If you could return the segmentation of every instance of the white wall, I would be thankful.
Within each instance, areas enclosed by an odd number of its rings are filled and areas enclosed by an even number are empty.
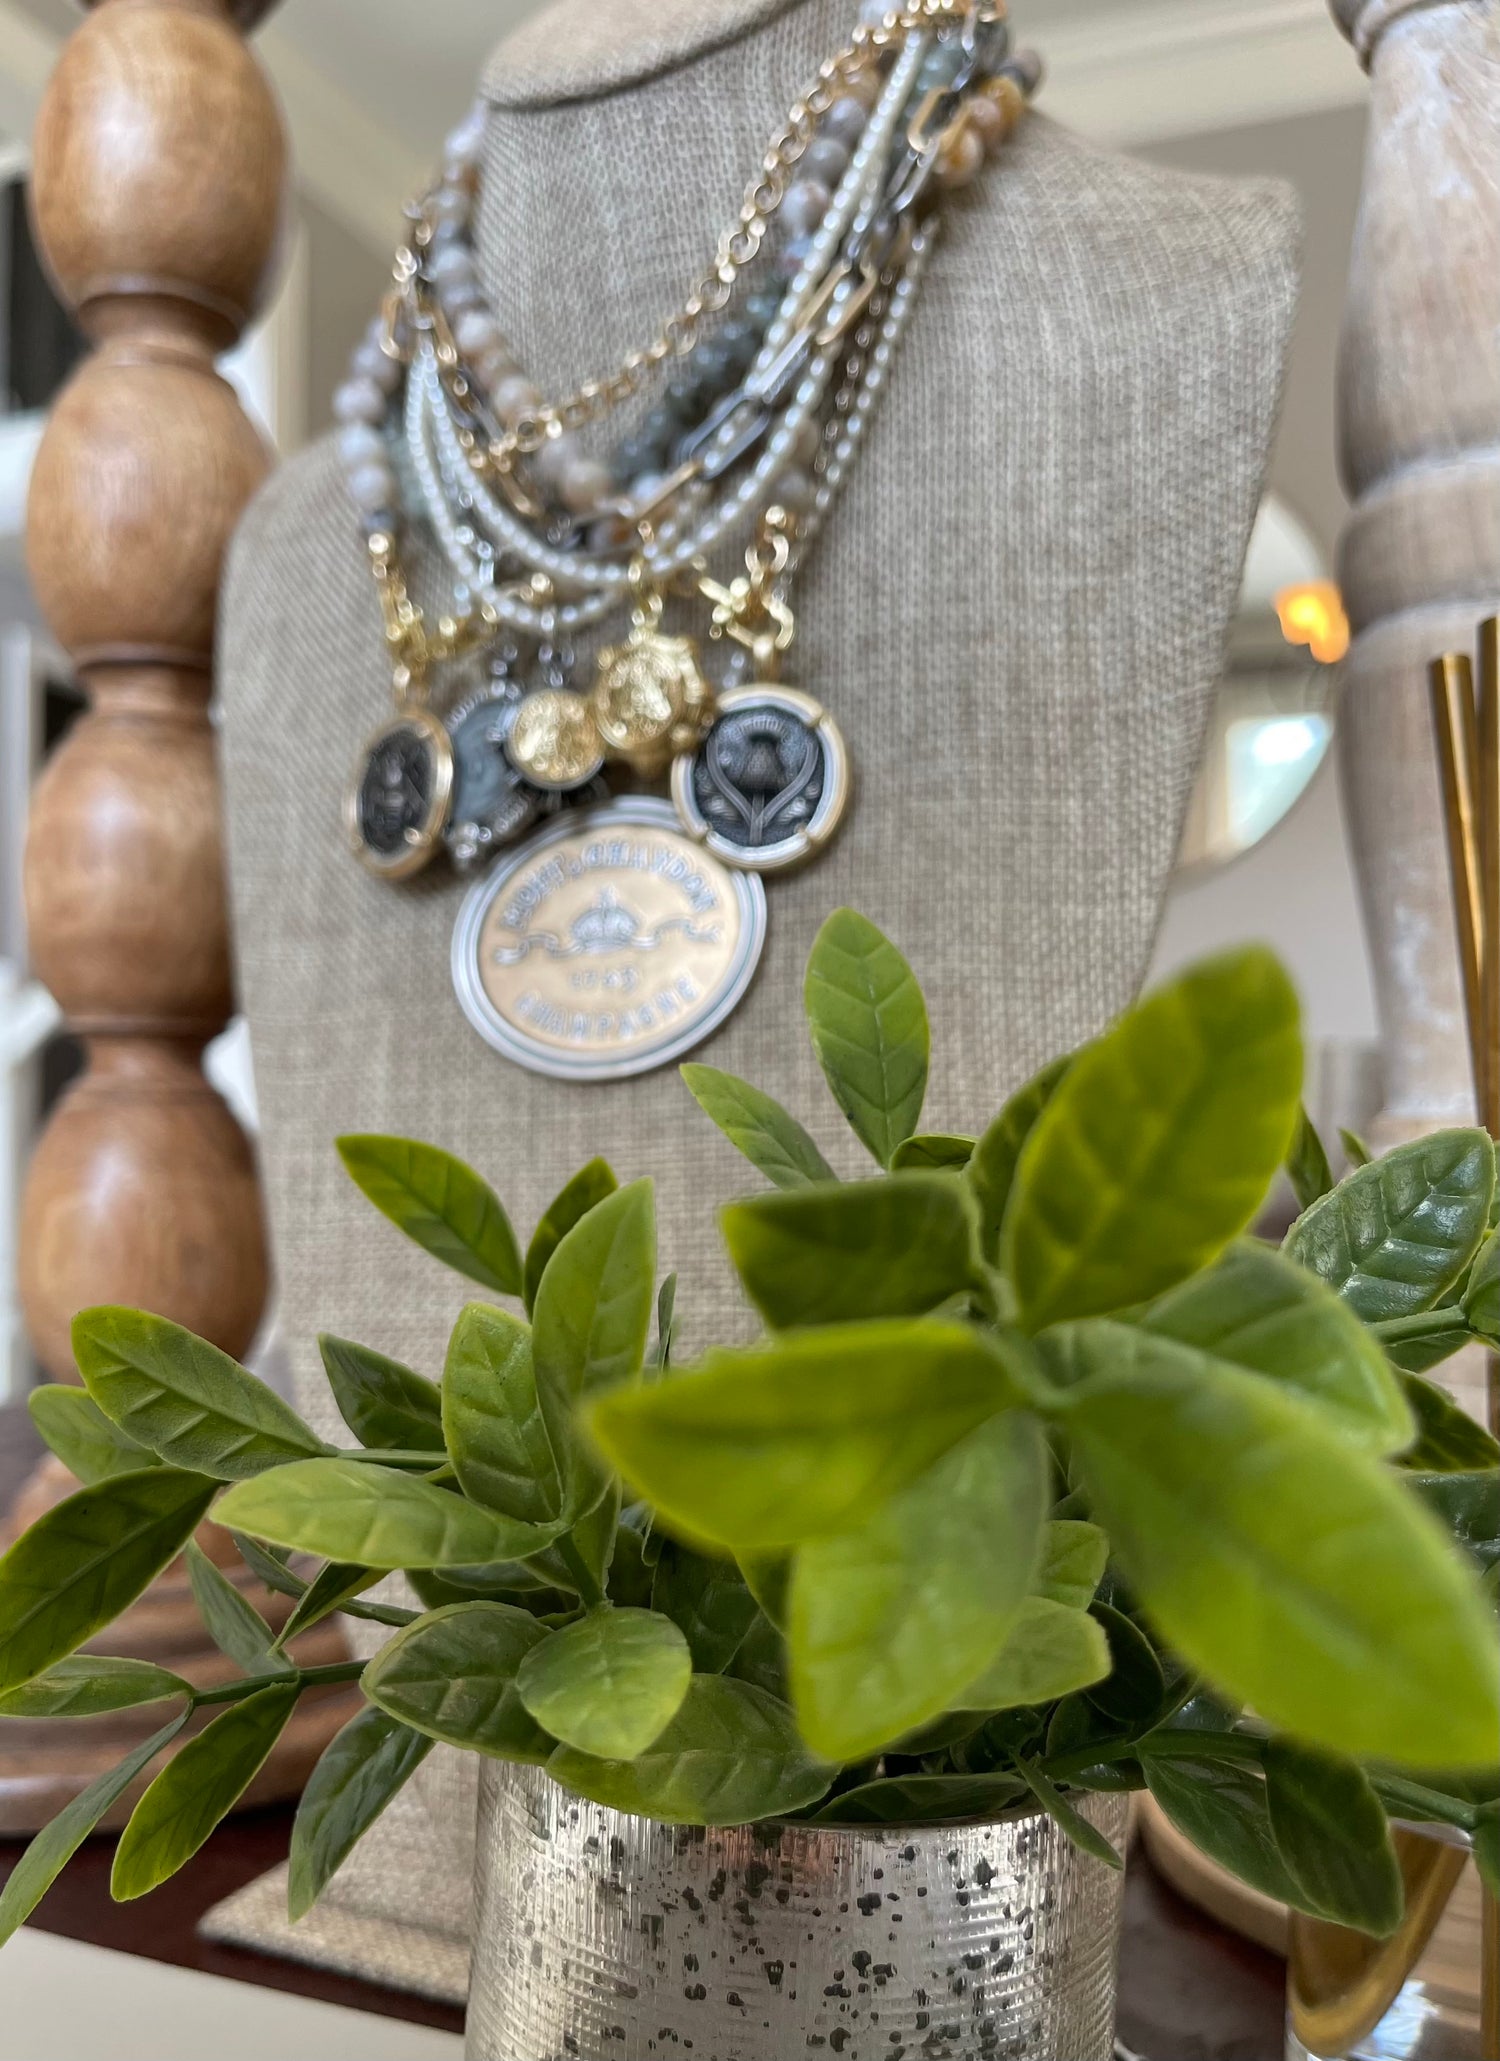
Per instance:
[[[1288,966],[1302,994],[1309,1040],[1366,1043],[1377,1038],[1375,1002],[1354,880],[1348,855],[1336,768],[1330,756],[1286,819],[1257,848],[1204,878],[1181,882],[1172,890],[1152,969],[1154,979],[1197,957],[1239,941],[1269,942]]]

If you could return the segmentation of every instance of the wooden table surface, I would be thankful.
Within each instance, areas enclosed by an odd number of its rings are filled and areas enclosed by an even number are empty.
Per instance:
[[[462,2030],[461,2010],[309,1967],[202,1940],[195,1929],[208,1908],[287,1858],[293,1810],[284,1806],[231,1819],[180,1874],[151,1897],[121,1906],[110,1901],[108,1886],[114,1840],[90,1840],[78,1854],[30,1921],[43,1930],[152,1959],[440,2028]],[[1120,2037],[1144,2061],[1282,2061],[1284,1969],[1279,1959],[1222,1931],[1180,1899],[1136,1848],[1129,1867],[1121,1964]],[[37,1449],[24,1411],[0,1409],[0,1509],[26,1473]],[[24,1843],[0,1841],[0,1883],[18,1860]]]

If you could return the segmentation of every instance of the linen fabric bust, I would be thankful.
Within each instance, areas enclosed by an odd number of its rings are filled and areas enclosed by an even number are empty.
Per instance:
[[[752,992],[700,1056],[772,1090],[806,1121],[836,1167],[855,1173],[861,1158],[830,1104],[800,1026],[799,985],[812,936],[833,906],[852,903],[902,945],[929,994],[937,1060],[930,1129],[973,1128],[1046,1056],[1093,1032],[1132,995],[1146,967],[1192,782],[1273,428],[1295,291],[1296,211],[1279,185],[1195,180],[1098,151],[1034,115],[989,179],[955,197],[861,460],[799,580],[794,682],[837,709],[856,763],[858,803],[833,850],[778,888],[768,952]],[[679,1268],[686,1348],[752,1328],[720,1256],[714,1206],[751,1178],[670,1071],[614,1085],[570,1084],[521,1072],[481,1043],[452,999],[447,952],[463,884],[439,874],[393,890],[351,864],[339,830],[349,757],[386,709],[389,676],[362,546],[331,439],[282,468],[253,507],[234,550],[220,621],[224,760],[240,972],[261,1101],[263,1160],[283,1316],[303,1408],[335,1433],[314,1337],[320,1328],[361,1339],[435,1375],[464,1289],[375,1218],[339,1169],[331,1139],[346,1129],[403,1132],[459,1151],[494,1180],[524,1235],[565,1177],[600,1151],[623,1178],[657,1176],[664,1268]],[[486,288],[524,360],[550,394],[567,390],[651,334],[705,262],[771,129],[853,23],[851,0],[563,0],[499,47],[484,76],[489,112],[477,245]],[[409,569],[419,603],[443,592],[439,567],[415,552]],[[391,1868],[390,1916],[415,1893],[408,1860]],[[357,1892],[379,1904],[377,1850]]]
[[[807,1119],[838,1165],[858,1167],[796,1024],[800,973],[819,922],[839,902],[859,906],[903,946],[931,996],[940,1087],[927,1119],[937,1129],[980,1124],[1041,1057],[1094,1030],[1138,985],[1158,922],[1274,421],[1294,286],[1294,211],[1279,187],[1192,180],[1095,151],[1034,116],[986,184],[955,197],[866,450],[800,579],[795,681],[840,710],[860,791],[844,838],[816,866],[779,887],[768,955],[751,995],[702,1056],[764,1084]],[[482,1045],[453,1003],[446,960],[461,884],[438,877],[392,891],[351,867],[339,836],[339,796],[352,750],[383,714],[388,690],[378,616],[331,442],[285,466],[253,508],[235,550],[222,613],[224,753],[240,967],[262,1105],[264,1159],[284,1314],[301,1387],[322,1394],[313,1331],[331,1327],[434,1370],[459,1289],[370,1217],[330,1149],[339,1129],[401,1130],[449,1146],[487,1171],[525,1228],[565,1177],[594,1152],[659,1179],[664,1265],[680,1268],[689,1338],[744,1328],[718,1249],[711,1200],[735,1191],[745,1174],[670,1071],[624,1085],[573,1085],[524,1076]],[[495,54],[478,247],[488,290],[547,391],[566,389],[647,335],[703,260],[771,126],[849,28],[850,0],[562,1]],[[417,598],[441,588],[436,566],[415,554]]]

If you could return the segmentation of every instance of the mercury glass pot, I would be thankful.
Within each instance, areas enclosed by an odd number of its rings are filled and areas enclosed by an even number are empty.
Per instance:
[[[556,2061],[691,2053],[699,2061],[773,2061],[824,2049],[844,2061],[1111,2061],[1123,1877],[1075,1849],[1048,1817],[1022,1813],[994,1823],[914,1828],[837,1829],[790,1823],[725,1831],[671,1828],[578,1800],[535,1769],[486,1763],[481,1783],[468,2061]],[[1103,1794],[1083,1801],[1084,1814],[1123,1850],[1128,1800]]]

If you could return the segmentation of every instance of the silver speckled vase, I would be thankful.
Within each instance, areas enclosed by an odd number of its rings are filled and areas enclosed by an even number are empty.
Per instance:
[[[663,2054],[705,2061],[787,2061],[810,2052],[870,2061],[1111,2061],[1122,1877],[1074,1848],[1046,1816],[1022,1815],[991,1824],[921,1829],[838,1830],[796,1825],[724,1831],[678,1830],[577,1800],[537,1770],[486,1763],[482,1776],[467,2061],[639,2061]],[[1085,1815],[1124,1850],[1125,1797],[1089,1797]]]

